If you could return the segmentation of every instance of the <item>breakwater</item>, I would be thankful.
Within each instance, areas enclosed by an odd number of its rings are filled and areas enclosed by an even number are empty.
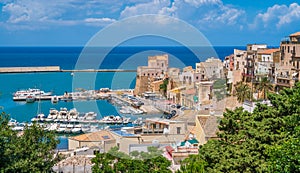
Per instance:
[[[41,66],[37,67],[1,67],[0,69],[0,73],[27,73],[46,72],[83,72],[136,72],[136,70],[130,69],[81,69],[65,70],[60,68],[60,66]]]

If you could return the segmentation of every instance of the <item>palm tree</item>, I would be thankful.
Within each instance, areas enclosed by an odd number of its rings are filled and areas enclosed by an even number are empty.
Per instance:
[[[251,97],[251,91],[250,87],[246,84],[242,82],[238,82],[235,86],[236,93],[234,94],[237,96],[237,100],[240,102],[244,102],[246,99],[250,99]]]
[[[163,84],[160,85],[160,90],[162,93],[165,98],[166,96],[167,90],[168,86],[167,88],[168,84],[169,81],[168,78],[167,78],[163,80]]]
[[[267,92],[270,92],[268,91],[273,90],[273,86],[270,82],[267,77],[263,77],[265,78],[262,78],[260,82],[258,83],[257,87],[258,91],[262,91],[263,93],[263,95],[264,101],[267,97]]]

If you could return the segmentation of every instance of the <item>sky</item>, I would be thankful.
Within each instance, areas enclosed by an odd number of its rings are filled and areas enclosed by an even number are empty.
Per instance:
[[[262,43],[274,46],[278,46],[283,38],[295,32],[300,31],[300,2],[289,0],[220,0],[111,0],[24,0],[0,0],[0,46],[84,46],[98,31],[114,23],[133,16],[147,14],[156,14],[169,16],[180,19],[193,26],[197,29],[215,46],[243,46],[249,43]]]

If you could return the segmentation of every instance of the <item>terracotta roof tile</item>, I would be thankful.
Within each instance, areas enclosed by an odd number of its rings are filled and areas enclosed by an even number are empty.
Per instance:
[[[101,130],[101,131],[94,132],[92,133],[88,133],[77,136],[72,137],[69,139],[71,139],[79,141],[101,141],[114,140],[114,138],[110,133],[110,132],[105,130]]]
[[[278,47],[277,49],[263,49],[258,51],[258,54],[269,54],[279,51]]]
[[[300,36],[300,32],[295,32],[297,33],[290,34],[290,36]]]

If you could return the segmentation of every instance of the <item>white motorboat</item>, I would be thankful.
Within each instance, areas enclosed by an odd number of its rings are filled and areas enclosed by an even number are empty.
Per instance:
[[[17,125],[18,121],[17,123],[17,120],[11,118],[8,123],[8,126],[12,127]]]
[[[59,114],[58,114],[57,118],[60,119],[67,119],[68,117],[68,112],[67,108],[60,108]]]
[[[78,125],[75,125],[73,129],[70,131],[73,133],[80,133],[82,129],[82,125],[80,124],[76,124]]]
[[[57,117],[59,113],[56,109],[52,108],[49,110],[49,113],[46,119],[45,119],[47,122],[54,121]]]
[[[106,124],[115,124],[128,123],[130,118],[122,118],[124,117],[109,115],[111,116],[106,116],[99,121]]]
[[[45,119],[45,115],[42,113],[39,114],[31,119],[32,122],[36,122],[41,121],[42,123]]]
[[[19,123],[11,129],[14,131],[23,131],[25,127],[25,124],[23,123]]]
[[[64,133],[66,129],[67,125],[65,124],[60,124],[58,129],[57,130],[58,133]]]
[[[73,128],[74,128],[74,125],[72,124],[67,124],[65,131],[65,133],[71,133]]]
[[[78,119],[79,113],[76,108],[73,108],[72,110],[71,108],[68,114],[68,118],[71,119]]]
[[[32,89],[30,88],[26,90],[22,90],[16,91],[13,95],[13,100],[26,100],[27,96],[31,96],[30,95],[35,97],[46,96],[50,96],[53,94],[50,92],[46,92],[39,89]]]
[[[97,113],[93,112],[89,112],[85,114],[84,117],[85,120],[92,120],[96,119],[97,115]]]
[[[48,130],[51,131],[56,131],[58,127],[58,124],[56,123],[52,123],[54,124],[51,124]]]
[[[82,126],[82,131],[83,133],[87,133],[91,131],[90,125],[86,125],[88,124]]]

